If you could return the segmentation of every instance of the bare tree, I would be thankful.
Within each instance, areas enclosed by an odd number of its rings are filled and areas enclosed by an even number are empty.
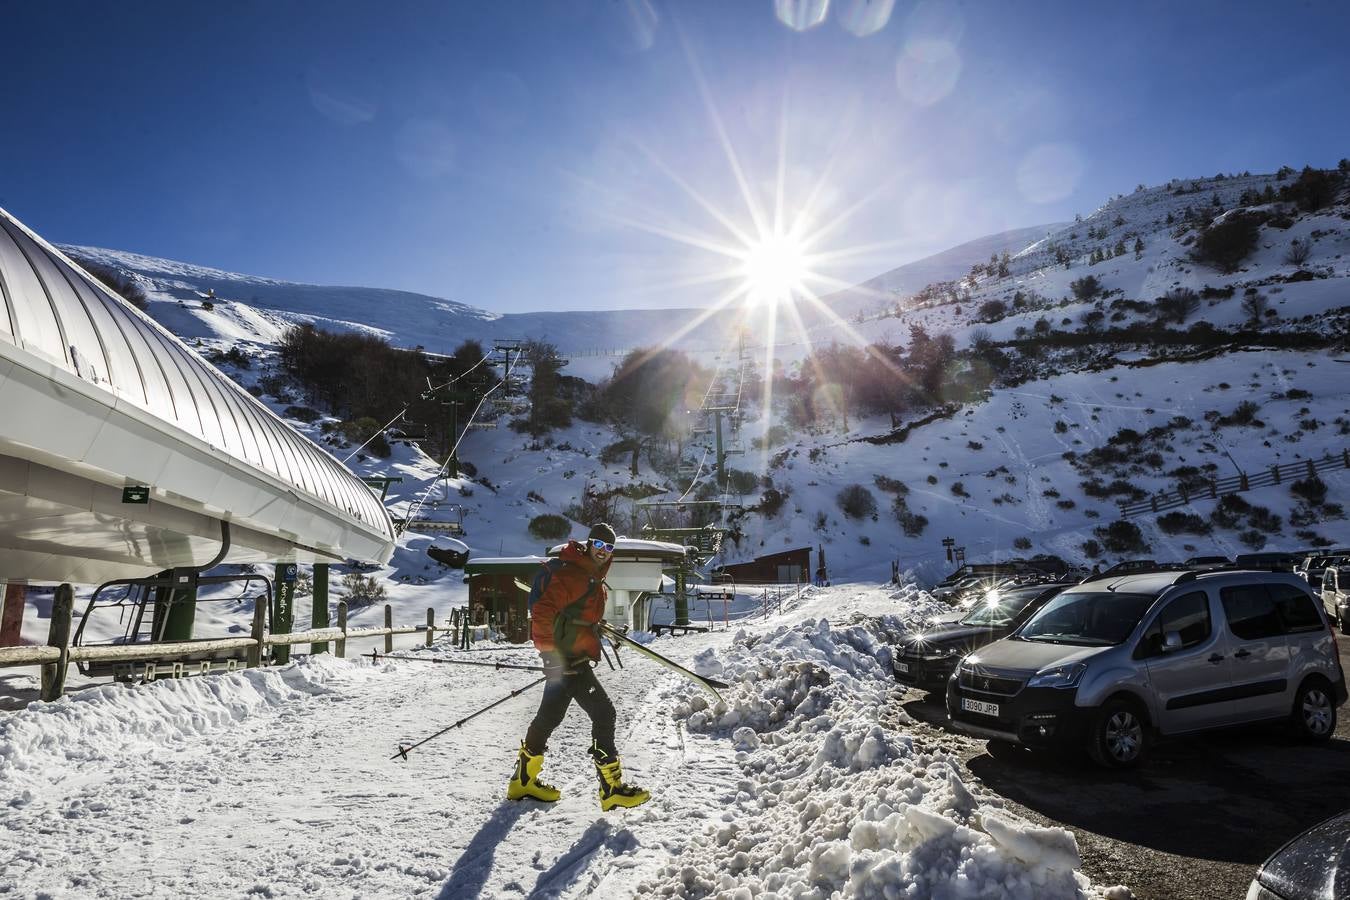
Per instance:
[[[1246,293],[1241,302],[1242,311],[1249,317],[1252,325],[1259,325],[1261,319],[1268,307],[1268,300],[1265,295],[1258,292]]]
[[[1311,239],[1304,241],[1295,238],[1290,244],[1284,257],[1284,262],[1293,265],[1300,265],[1306,261],[1309,257],[1311,252]]]

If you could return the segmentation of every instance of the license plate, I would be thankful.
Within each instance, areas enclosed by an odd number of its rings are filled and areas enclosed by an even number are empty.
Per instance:
[[[968,711],[995,717],[999,714],[999,704],[974,700],[966,698],[962,698],[962,709]]]
[[[908,674],[910,670],[909,665],[903,662],[895,662],[894,665],[895,670],[899,672]]]

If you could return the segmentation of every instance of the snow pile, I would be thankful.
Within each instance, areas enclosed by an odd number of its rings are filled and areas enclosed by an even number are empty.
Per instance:
[[[673,713],[690,731],[726,735],[734,745],[741,775],[720,816],[638,892],[670,897],[716,896],[732,898],[921,897],[946,898],[1075,898],[1100,894],[1081,873],[1076,838],[1066,829],[1035,827],[999,810],[1000,802],[967,785],[957,758],[916,745],[915,739],[882,724],[910,721],[894,702],[887,635],[924,621],[931,604],[920,601],[902,617],[864,618],[839,627],[817,618],[762,634],[740,633],[720,658],[706,650],[694,662],[700,672],[719,675],[732,685],[721,704],[694,695],[674,706]]]
[[[0,721],[0,783],[29,789],[52,781],[64,773],[122,757],[143,755],[221,730],[270,709],[279,709],[308,697],[340,690],[359,669],[374,669],[321,654],[281,668],[253,669],[213,676],[162,680],[146,686],[112,684],[66,696],[54,703],[31,703],[28,708]],[[32,790],[22,790],[11,805],[19,805]]]

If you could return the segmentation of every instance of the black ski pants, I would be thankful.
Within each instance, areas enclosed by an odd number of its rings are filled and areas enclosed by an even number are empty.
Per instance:
[[[531,754],[543,754],[549,737],[562,721],[573,699],[591,718],[593,742],[606,759],[617,756],[615,741],[616,712],[612,703],[596,677],[590,660],[581,659],[565,663],[557,653],[541,652],[547,680],[540,705],[528,729],[525,742]]]

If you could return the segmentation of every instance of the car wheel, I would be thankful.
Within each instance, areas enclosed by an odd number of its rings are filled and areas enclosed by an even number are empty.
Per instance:
[[[1148,747],[1148,726],[1135,704],[1122,700],[1110,700],[1100,709],[1094,719],[1089,738],[1089,754],[1097,764],[1111,768],[1130,768],[1136,766],[1145,758]]]
[[[1304,739],[1315,741],[1324,741],[1329,739],[1335,731],[1337,718],[1335,705],[1328,687],[1325,682],[1319,679],[1310,679],[1301,686],[1296,695],[1291,717],[1291,723],[1296,733]]]

